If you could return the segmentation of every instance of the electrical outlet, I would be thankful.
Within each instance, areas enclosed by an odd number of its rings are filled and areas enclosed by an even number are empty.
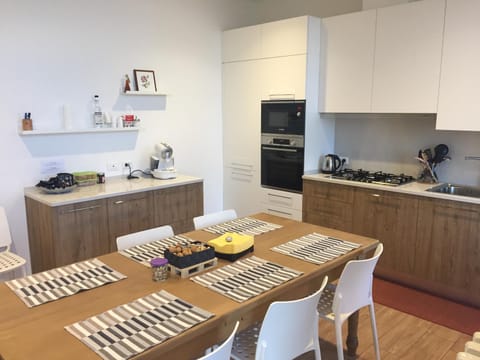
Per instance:
[[[343,162],[344,159],[344,166],[348,165],[349,163],[349,159],[348,157],[340,156],[340,158]]]
[[[106,167],[108,172],[117,172],[121,171],[120,163],[116,162],[107,162],[107,163]]]

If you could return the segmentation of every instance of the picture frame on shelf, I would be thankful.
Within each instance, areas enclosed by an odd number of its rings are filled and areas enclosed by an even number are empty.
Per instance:
[[[155,71],[151,70],[134,69],[134,78],[137,92],[146,92],[151,93],[157,91],[155,75]]]

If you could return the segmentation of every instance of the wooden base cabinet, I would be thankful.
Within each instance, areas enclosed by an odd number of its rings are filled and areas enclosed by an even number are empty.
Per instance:
[[[155,226],[168,225],[172,225],[175,234],[178,234],[194,230],[193,222],[193,218],[203,214],[203,183],[199,183],[179,186],[153,191],[154,201],[154,222]]]
[[[50,206],[25,196],[30,252],[33,273],[42,271],[91,258],[111,252],[116,251],[116,237],[123,235],[163,225],[171,225],[176,233],[181,233],[193,230],[193,217],[203,215],[203,182],[196,183],[155,190],[151,190],[91,201],[80,201],[74,204],[58,206]]]
[[[68,264],[110,252],[110,244],[108,236],[108,216],[106,200],[89,201],[56,207],[51,207],[26,197],[26,204],[32,272],[37,272]]]
[[[147,191],[129,195],[125,195],[113,197],[107,199],[108,213],[109,252],[116,251],[116,238],[123,235],[136,232],[156,226],[153,220],[153,197],[151,191]]]
[[[420,202],[417,232],[417,244],[416,248],[417,256],[413,276],[430,281],[427,285],[432,291],[440,293],[448,293],[452,298],[472,304],[480,307],[480,205],[433,199],[427,199]]]
[[[377,265],[376,271],[380,273],[383,267],[390,271],[402,273],[410,273],[414,270],[416,255],[415,247],[416,241],[416,229],[418,210],[418,202],[417,198],[397,193],[380,191],[369,190],[359,188],[355,189],[353,223],[352,231],[353,233],[378,239],[384,244],[384,251]]]
[[[384,251],[375,270],[375,275],[480,308],[480,268],[479,264],[480,252],[480,205],[398,193],[394,191],[380,191],[373,189],[315,181],[304,180],[303,213],[303,221],[377,239],[384,244]]]
[[[354,188],[349,186],[322,183],[321,185],[316,181],[312,181],[304,180],[303,185],[303,221],[314,224],[349,232],[352,232],[352,215],[354,196]]]

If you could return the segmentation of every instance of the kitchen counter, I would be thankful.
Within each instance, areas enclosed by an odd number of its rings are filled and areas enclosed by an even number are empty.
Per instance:
[[[430,188],[441,184],[442,183],[433,184],[429,184],[417,182],[412,182],[404,185],[394,186],[375,184],[348,180],[336,179],[332,178],[331,175],[319,173],[315,174],[304,175],[302,179],[309,180],[320,181],[325,182],[353,186],[371,189],[375,189],[400,193],[440,199],[475,204],[480,204],[480,198],[432,192],[426,190]]]
[[[76,203],[90,200],[94,200],[116,196],[131,194],[144,191],[161,189],[200,182],[204,181],[200,178],[184,175],[179,175],[174,179],[165,180],[148,177],[141,177],[137,179],[128,180],[124,174],[123,176],[107,177],[105,183],[88,186],[76,186],[70,193],[56,194],[47,194],[40,188],[34,186],[25,188],[23,193],[26,197],[30,198],[52,207]]]

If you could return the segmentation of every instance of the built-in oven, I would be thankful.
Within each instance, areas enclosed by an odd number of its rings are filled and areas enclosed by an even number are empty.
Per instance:
[[[305,100],[266,100],[261,102],[261,132],[265,134],[277,134],[304,135],[305,129]]]
[[[304,139],[303,135],[262,134],[261,141],[261,183],[262,187],[301,193],[303,188],[302,178],[304,171]]]

